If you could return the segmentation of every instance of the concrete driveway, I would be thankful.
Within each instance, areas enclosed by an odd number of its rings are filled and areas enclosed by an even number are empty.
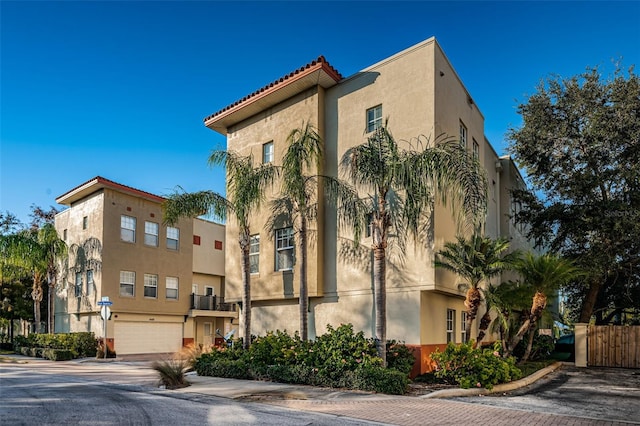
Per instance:
[[[486,396],[454,398],[461,401],[541,413],[550,413],[595,419],[630,422],[640,424],[640,370],[615,368],[578,368],[572,365],[567,364],[532,385],[503,394]]]

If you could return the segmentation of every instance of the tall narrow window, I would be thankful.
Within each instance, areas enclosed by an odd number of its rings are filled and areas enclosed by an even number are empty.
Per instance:
[[[378,106],[371,108],[366,111],[366,122],[367,120],[366,126],[367,132],[372,132],[382,126],[382,105],[378,105]]]
[[[128,242],[135,242],[136,218],[131,216],[121,215],[121,240]]]
[[[473,144],[473,157],[477,160],[479,159],[480,155],[480,150],[478,142],[474,139],[476,138],[472,138]]]
[[[461,333],[462,343],[466,343],[468,339],[468,335],[467,337],[466,332],[467,312],[462,310],[461,315]]]
[[[87,270],[86,273],[86,292],[87,296],[91,295],[93,292],[94,282],[93,271],[91,270]]]
[[[120,271],[120,296],[133,297],[135,293],[135,272],[131,271]]]
[[[250,236],[250,252],[249,256],[250,264],[250,273],[254,274],[259,272],[259,263],[260,241],[260,234]]]
[[[284,271],[293,269],[294,249],[293,232],[293,228],[289,227],[276,230],[276,271]]]
[[[158,276],[154,274],[144,274],[144,297],[151,298],[157,298],[157,288]]]
[[[263,144],[263,163],[269,163],[273,162],[274,158],[274,146],[273,141]]]
[[[467,128],[461,120],[459,124],[460,128],[460,145],[466,149],[467,145]]]
[[[79,298],[82,296],[83,284],[82,275],[81,271],[76,273],[75,282],[75,297]]]
[[[85,230],[87,229],[88,225],[88,217],[86,216],[83,217],[82,225],[82,229]]]
[[[167,248],[171,250],[178,250],[179,244],[179,229],[174,227],[167,227],[166,231],[167,239]]]
[[[176,277],[166,277],[166,299],[175,300],[179,299],[178,298],[178,278]]]
[[[144,239],[145,245],[153,246],[158,247],[158,239],[159,227],[158,223],[151,222],[145,221],[145,235]]]
[[[451,309],[447,309],[446,327],[447,343],[451,342],[455,342],[455,317],[456,311]]]

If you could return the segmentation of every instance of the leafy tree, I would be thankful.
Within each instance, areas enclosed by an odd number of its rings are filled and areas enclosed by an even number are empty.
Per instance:
[[[524,168],[535,192],[515,192],[514,197],[524,206],[516,219],[529,225],[529,236],[573,261],[587,273],[568,288],[570,303],[579,309],[577,321],[588,322],[595,313],[597,323],[604,322],[606,312],[636,309],[640,301],[640,79],[631,67],[627,73],[618,65],[613,75],[605,79],[597,68],[588,68],[584,73],[570,78],[552,77],[540,83],[536,92],[517,108],[523,120],[521,127],[509,129],[510,150],[520,167]],[[540,201],[534,194],[539,194],[544,201]]]
[[[275,222],[283,215],[292,220],[297,237],[295,241],[299,254],[300,339],[305,342],[308,338],[308,308],[309,310],[307,275],[309,228],[309,224],[316,220],[318,208],[318,199],[323,194],[331,204],[339,207],[339,211],[346,221],[351,220],[352,214],[342,214],[358,208],[359,200],[357,194],[352,188],[336,179],[331,177],[319,175],[318,171],[322,158],[322,143],[321,138],[312,124],[306,121],[300,128],[293,129],[287,137],[288,146],[284,156],[281,171],[282,182],[281,191],[282,197],[273,201],[273,214],[267,224],[268,228],[275,229]],[[356,219],[354,226],[359,226]]]
[[[504,254],[508,249],[509,243],[505,238],[494,239],[475,234],[468,239],[462,236],[458,236],[456,242],[446,242],[444,248],[436,254],[435,266],[448,270],[458,275],[466,281],[467,289],[465,303],[467,310],[467,320],[465,326],[466,336],[470,337],[473,322],[477,316],[478,311],[483,299],[482,292],[484,291],[482,284],[487,285],[492,278],[499,275],[505,270],[510,268],[519,256],[519,252],[515,252]],[[490,323],[489,311],[491,306],[487,306],[486,318],[481,321],[480,333],[477,340],[478,344],[482,340]]]
[[[227,198],[213,191],[201,191],[192,193],[178,192],[171,195],[163,204],[163,221],[168,225],[174,224],[182,217],[196,217],[207,213],[224,221],[229,216],[235,220],[239,229],[239,243],[242,255],[242,283],[243,287],[242,302],[242,310],[244,330],[243,348],[249,348],[251,340],[251,308],[249,251],[250,247],[250,222],[251,216],[260,206],[264,199],[265,188],[272,184],[277,174],[277,168],[271,164],[263,164],[257,167],[253,167],[253,156],[242,156],[232,151],[214,150],[211,154],[208,161],[210,165],[219,165],[226,166],[227,174]]]
[[[376,314],[376,341],[378,352],[386,366],[386,263],[388,242],[391,230],[401,245],[408,234],[416,237],[425,231],[425,223],[436,201],[460,207],[459,214],[470,219],[481,217],[485,211],[486,195],[486,178],[479,163],[456,141],[444,140],[439,143],[433,143],[428,139],[422,137],[406,143],[406,148],[401,148],[385,124],[371,134],[364,143],[347,150],[342,159],[342,165],[357,188],[363,189],[367,195],[365,200],[371,213],[371,231],[372,237],[374,294]]]
[[[547,298],[565,284],[580,275],[580,271],[569,261],[549,253],[538,256],[528,252],[516,265],[516,269],[521,276],[522,284],[529,289],[533,295],[529,314],[515,335],[509,343],[507,353],[511,354],[526,332],[530,332],[530,340],[522,360],[526,362],[530,353],[535,329],[547,303]]]

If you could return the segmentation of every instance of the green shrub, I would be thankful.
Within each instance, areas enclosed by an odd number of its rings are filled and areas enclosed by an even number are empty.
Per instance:
[[[297,333],[292,337],[285,332],[278,331],[274,332],[269,332],[263,337],[257,337],[252,343],[244,359],[251,364],[253,371],[260,376],[267,376],[267,372],[270,367],[276,365],[295,365],[301,363],[305,363],[309,344],[308,342],[302,342]]]
[[[401,395],[406,392],[409,381],[407,374],[397,370],[375,366],[365,366],[355,371],[354,385],[353,387],[361,390],[378,392],[388,394]]]
[[[511,357],[503,359],[499,354],[500,342],[496,342],[493,349],[479,349],[473,348],[473,341],[464,344],[456,345],[450,342],[444,352],[437,351],[430,356],[436,364],[436,377],[454,382],[462,388],[481,387],[492,389],[494,385],[511,381],[521,377],[522,373],[515,365],[515,358]]]
[[[249,367],[245,361],[241,359],[235,360],[228,359],[221,357],[209,358],[204,355],[195,362],[195,369],[198,375],[205,376],[223,377],[239,379],[254,379]]]
[[[549,358],[555,347],[555,343],[553,337],[546,335],[540,335],[536,334],[532,343],[532,349],[529,358],[530,361],[540,360]],[[528,342],[528,338],[523,338],[518,344],[512,353],[517,359],[521,359],[525,353]]]
[[[97,341],[93,333],[89,332],[81,332],[77,333],[43,334],[37,333],[33,333],[27,336],[14,336],[14,348],[26,347],[33,348],[63,349],[72,352],[74,358],[81,357],[96,356]]]
[[[394,340],[387,341],[387,368],[394,369],[408,375],[412,370],[416,360],[414,356],[414,350],[401,343],[397,342]]]
[[[60,349],[44,348],[42,351],[43,358],[48,359],[54,361],[64,361],[74,359],[74,352],[66,349]]]

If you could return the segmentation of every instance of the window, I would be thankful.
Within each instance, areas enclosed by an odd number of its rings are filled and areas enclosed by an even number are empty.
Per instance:
[[[78,272],[76,273],[75,282],[75,297],[80,298],[78,297],[82,297],[82,289],[83,285],[82,278],[82,273]]]
[[[135,280],[135,272],[129,271],[120,271],[120,296],[132,297],[134,296]]]
[[[461,331],[462,343],[466,343],[467,341],[466,331],[467,313],[466,311],[462,311],[461,314]]]
[[[215,240],[214,244],[214,248],[217,250],[222,250],[223,246],[223,245],[222,241]]]
[[[463,122],[461,120],[460,125],[460,145],[465,148],[467,147],[467,129]]]
[[[478,160],[480,155],[479,150],[480,149],[479,146],[478,142],[473,137],[473,155],[474,159]]]
[[[144,297],[151,298],[157,298],[157,288],[158,276],[153,274],[144,274]]]
[[[447,339],[447,343],[452,342],[456,343],[455,342],[455,315],[456,311],[451,309],[447,309],[446,329]]]
[[[260,240],[260,236],[261,235],[258,234],[250,236],[250,247],[249,251],[250,269],[250,273],[253,274],[259,273],[259,262]]]
[[[88,217],[86,216],[83,217],[82,225],[82,229],[85,230],[87,229],[88,223]]]
[[[205,295],[208,296],[213,296],[214,294],[214,288],[210,286],[205,286]]]
[[[86,292],[87,296],[91,295],[93,292],[94,283],[93,272],[92,270],[87,270],[86,273]]]
[[[64,229],[63,232],[63,240],[66,241],[67,239],[67,229]]]
[[[176,277],[166,277],[166,299],[177,300],[178,298],[178,278]]]
[[[201,245],[201,237],[197,235],[193,235],[193,244],[196,245]]]
[[[273,162],[274,156],[274,146],[273,141],[263,144],[263,163],[269,163]]]
[[[121,240],[134,243],[135,241],[136,222],[136,218],[124,215],[121,215]]]
[[[159,226],[157,223],[145,221],[145,232],[144,241],[145,245],[153,246],[157,247],[158,245]]]
[[[167,239],[167,248],[173,250],[178,250],[179,246],[179,229],[174,227],[167,227],[166,231]]]
[[[366,215],[365,222],[366,227],[364,231],[366,238],[371,237],[372,233],[373,221],[373,213],[369,213]]]
[[[293,269],[293,257],[294,253],[293,236],[293,228],[290,227],[276,230],[276,271],[283,271]]]
[[[382,105],[378,105],[378,106],[371,108],[367,110],[366,115],[367,124],[366,126],[367,132],[372,132],[381,127],[382,123]]]

